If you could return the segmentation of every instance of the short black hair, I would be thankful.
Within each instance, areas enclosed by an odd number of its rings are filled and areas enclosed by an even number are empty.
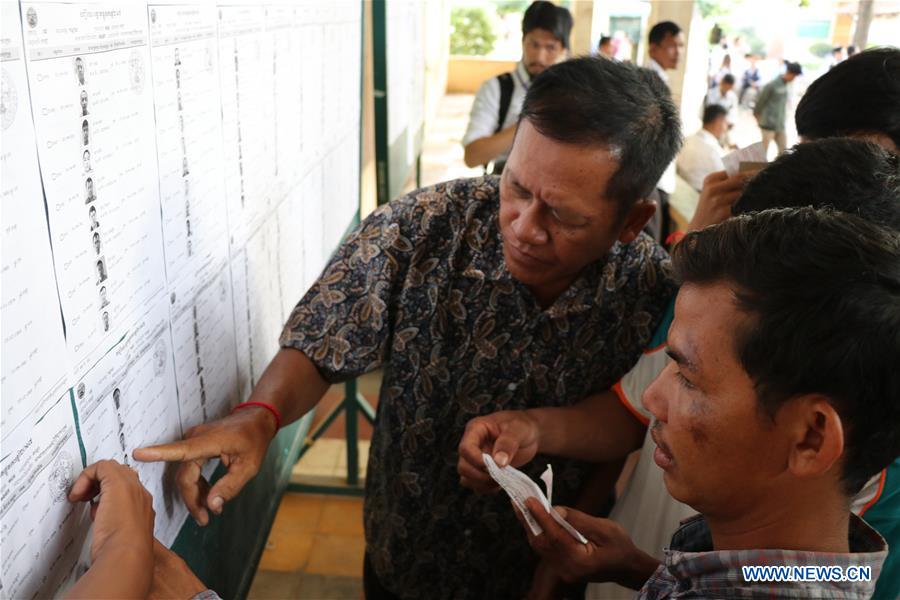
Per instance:
[[[682,30],[677,24],[671,21],[663,21],[654,25],[650,30],[648,36],[648,40],[650,44],[658,45],[664,40],[667,35],[677,36]]]
[[[810,85],[797,106],[795,120],[799,135],[811,139],[846,135],[859,132],[879,132],[888,136],[900,149],[900,52],[899,48],[880,48],[862,51],[836,65]]]
[[[613,40],[610,36],[603,35],[600,39],[598,45],[599,46],[609,43]]]
[[[799,63],[790,61],[785,61],[786,69],[786,73],[791,73],[795,75],[802,75],[802,67]]]
[[[811,206],[815,208],[829,207],[841,212],[852,214],[900,233],[900,157],[871,142],[850,138],[829,138],[798,145],[781,155],[747,183],[741,195],[731,208],[734,215],[774,208]]]
[[[533,80],[527,92],[519,119],[528,121],[540,134],[563,143],[609,147],[618,157],[619,167],[607,183],[606,196],[620,203],[621,215],[625,213],[634,203],[650,194],[666,168],[677,154],[682,142],[679,114],[666,85],[654,72],[627,63],[612,61],[597,57],[579,57],[551,66]]]
[[[573,17],[567,8],[557,6],[551,2],[544,0],[535,0],[524,13],[522,24],[522,31],[523,37],[535,29],[543,29],[549,32],[560,42],[564,48],[569,49],[569,37],[573,24]]]
[[[715,226],[688,234],[672,253],[676,272],[683,282],[700,284],[726,281],[733,290],[736,305],[752,319],[735,333],[735,354],[754,384],[762,415],[772,419],[784,403],[800,394],[820,394],[828,398],[843,421],[845,440],[841,477],[847,497],[855,495],[870,478],[900,456],[900,371],[895,364],[900,353],[900,235],[855,216],[829,210],[805,207],[773,210],[735,217]]]
[[[727,116],[728,112],[726,108],[718,104],[713,104],[705,107],[702,120],[704,126],[713,122],[718,118]]]
[[[729,73],[727,73],[722,78],[720,83],[733,84],[735,83],[735,79],[733,75]]]
[[[832,48],[831,52],[832,54],[843,51],[843,47],[841,46],[836,46]]]

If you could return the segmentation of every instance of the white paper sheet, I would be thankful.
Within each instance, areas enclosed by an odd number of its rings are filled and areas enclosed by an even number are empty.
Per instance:
[[[188,513],[175,489],[174,475],[177,465],[162,463],[138,463],[130,457],[135,448],[178,440],[182,438],[169,324],[168,298],[162,295],[151,300],[148,313],[128,328],[122,340],[80,378],[75,388],[75,398],[88,464],[104,459],[112,459],[130,465],[136,469],[143,484],[153,497],[153,506],[156,512],[155,535],[164,545],[171,545]]]
[[[300,104],[302,137],[301,142],[302,172],[314,167],[324,153],[323,144],[327,143],[322,134],[324,115],[324,108],[331,99],[322,97],[322,85],[325,79],[323,37],[323,28],[319,14],[325,9],[321,5],[308,5],[303,8],[299,37],[304,41],[304,46],[309,52],[305,60],[299,61],[300,75],[303,85]]]
[[[2,472],[2,510],[0,516],[2,527],[2,557],[0,561],[1,596],[5,598],[50,598],[80,575],[75,567],[90,524],[88,504],[72,505],[67,498],[68,490],[83,468],[73,420],[69,389],[57,389],[53,402],[32,412],[4,437],[0,468]]]
[[[315,280],[320,276],[331,253],[324,250],[325,246],[324,233],[325,226],[323,214],[325,204],[324,200],[323,177],[321,165],[317,165],[302,179],[300,194],[301,205],[304,266],[304,290],[308,290]],[[299,296],[295,301],[299,301]]]
[[[279,247],[279,277],[281,293],[283,321],[284,321],[305,292],[304,253],[302,191],[298,185],[279,207],[277,216]]]
[[[246,251],[242,250],[235,254],[230,264],[234,321],[235,351],[237,359],[238,377],[238,402],[248,401],[253,383],[251,367],[250,328],[249,305],[247,282],[247,260]]]
[[[304,84],[301,74],[301,63],[309,59],[298,60],[298,56],[304,56],[308,51],[307,43],[301,34],[298,17],[303,9],[295,5],[267,6],[266,15],[266,34],[272,38],[274,118],[277,125],[274,131],[275,158],[276,162],[275,184],[271,193],[276,202],[284,199],[290,190],[296,186],[302,170],[301,146],[303,138],[301,106],[303,101],[302,93]],[[311,86],[307,86],[308,94],[312,92]]]
[[[231,243],[234,248],[240,248],[265,218],[270,208],[270,194],[275,178],[275,138],[273,64],[272,39],[265,35],[265,8],[261,6],[221,6],[219,10],[219,39],[220,77],[227,206]]]
[[[225,413],[235,402],[244,400],[277,348],[284,318],[322,270],[358,205],[361,13],[358,2],[313,2],[219,6],[209,0],[91,3],[30,0],[2,3],[2,233],[2,373],[3,551],[0,596],[52,597],[85,568],[84,510],[53,501],[51,492],[83,467],[72,404],[76,406],[88,463],[107,457],[134,465],[154,499],[158,538],[168,545],[187,514],[174,492],[173,467],[133,463],[132,448],[181,438],[184,428]]]
[[[217,264],[228,259],[227,219],[223,218],[223,200],[225,196],[225,182],[223,166],[221,117],[218,111],[210,108],[220,106],[217,31],[217,12],[214,6],[208,5],[149,5],[149,12],[160,195],[161,201],[167,277],[170,282],[186,277],[195,278],[210,260]]]
[[[149,62],[146,6],[139,3],[110,4],[22,3],[23,13],[35,16],[23,29],[38,144],[68,348],[75,372],[81,372],[92,359],[90,353],[108,348],[144,307],[147,300],[164,289],[164,277]],[[84,123],[88,130],[85,146]]]
[[[387,37],[392,41],[387,45],[388,63],[391,67],[388,73],[389,104],[388,109],[388,140],[392,145],[404,131],[408,129],[407,163],[411,163],[414,158],[414,146],[412,142],[423,121],[424,115],[424,43],[422,39],[424,32],[424,5],[416,0],[392,0],[386,4]]]
[[[0,116],[4,144],[0,156],[0,184],[2,188],[2,324],[2,409],[0,417],[3,438],[39,404],[52,396],[51,390],[62,386],[66,373],[65,346],[44,205],[19,23],[18,4],[4,1],[0,6],[0,74],[2,78],[2,110]]]
[[[330,210],[324,211],[323,244],[322,250],[325,256],[330,256],[341,242],[357,209],[357,204],[356,200],[359,196],[359,183],[357,179],[344,177],[342,173],[347,157],[356,156],[359,150],[358,139],[352,139],[348,135],[341,143],[330,150],[323,160],[323,198]]]
[[[247,260],[247,281],[250,334],[250,348],[251,376],[255,385],[268,364],[279,350],[278,341],[284,322],[279,276],[278,224],[275,218],[270,218],[256,233],[247,244],[246,252]]]
[[[539,524],[533,518],[525,505],[525,501],[529,498],[534,497],[540,502],[555,521],[559,524],[574,538],[583,544],[587,544],[587,539],[567,522],[552,506],[538,485],[522,472],[508,465],[502,468],[498,467],[491,456],[485,453],[482,457],[490,475],[505,491],[521,513],[526,521],[533,535],[541,535],[543,531]],[[552,497],[552,473],[548,464],[549,478],[542,477],[548,487],[548,496]]]
[[[762,142],[758,142],[745,147],[731,152],[723,157],[723,162],[727,175],[731,176],[737,174],[740,168],[741,162],[764,163],[767,161],[766,152],[766,147]]]
[[[182,429],[186,431],[195,425],[222,417],[237,403],[238,386],[231,284],[227,264],[223,264],[213,278],[203,285],[184,285],[170,296],[172,307],[172,330],[176,376]]]

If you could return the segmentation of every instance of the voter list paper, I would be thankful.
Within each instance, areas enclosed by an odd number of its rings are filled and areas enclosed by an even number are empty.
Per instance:
[[[551,505],[552,493],[552,469],[549,464],[541,477],[547,488],[547,495],[546,497],[538,485],[522,472],[510,466],[501,468],[497,465],[489,454],[483,453],[483,459],[492,478],[503,488],[524,517],[532,533],[538,535],[542,534],[542,529],[529,512],[525,505],[525,501],[530,497],[537,498],[556,522],[561,526],[574,538],[583,544],[587,544],[587,539],[567,522]]]

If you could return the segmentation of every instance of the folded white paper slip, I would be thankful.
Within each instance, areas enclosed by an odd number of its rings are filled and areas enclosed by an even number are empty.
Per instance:
[[[739,172],[741,163],[743,162],[758,163],[765,163],[767,160],[766,152],[768,147],[761,142],[758,142],[741,149],[736,150],[724,156],[722,160],[728,176],[732,176]]]
[[[552,499],[552,470],[549,464],[541,478],[547,486],[547,495],[546,497],[538,485],[522,472],[510,466],[501,468],[497,465],[489,454],[483,453],[483,459],[490,475],[505,491],[524,517],[532,533],[538,535],[542,534],[542,529],[529,512],[525,505],[525,501],[531,497],[537,498],[554,520],[562,526],[570,535],[583,544],[587,544],[587,539],[567,522],[552,506],[548,497]]]

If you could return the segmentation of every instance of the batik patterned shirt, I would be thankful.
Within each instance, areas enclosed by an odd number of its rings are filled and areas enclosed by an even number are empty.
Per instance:
[[[851,513],[848,535],[850,553],[832,553],[775,549],[714,551],[711,534],[705,520],[699,515],[687,520],[674,535],[670,546],[666,551],[665,563],[661,565],[640,591],[636,600],[737,599],[823,599],[836,600],[843,599],[866,600],[871,598],[887,552],[887,546],[883,538],[860,518]],[[836,566],[852,579],[858,579],[861,573],[857,571],[850,575],[849,568],[870,568],[870,581],[747,581],[742,568],[747,566],[774,567],[810,567],[833,570]]]
[[[337,383],[381,367],[383,378],[368,464],[364,515],[367,550],[378,578],[387,589],[404,598],[521,598],[528,588],[535,559],[508,499],[500,494],[483,496],[461,487],[456,469],[458,444],[469,419],[498,411],[573,404],[590,394],[610,388],[633,365],[650,338],[675,290],[666,253],[644,234],[628,245],[616,244],[605,259],[587,266],[572,285],[548,308],[542,309],[528,288],[513,278],[504,263],[500,230],[498,178],[486,177],[453,181],[413,192],[377,209],[345,241],[317,281],[292,312],[281,338],[282,346],[298,349],[313,361],[325,379]],[[571,504],[589,469],[585,463],[553,459],[555,503]],[[550,460],[540,456],[524,469],[535,479]]]

